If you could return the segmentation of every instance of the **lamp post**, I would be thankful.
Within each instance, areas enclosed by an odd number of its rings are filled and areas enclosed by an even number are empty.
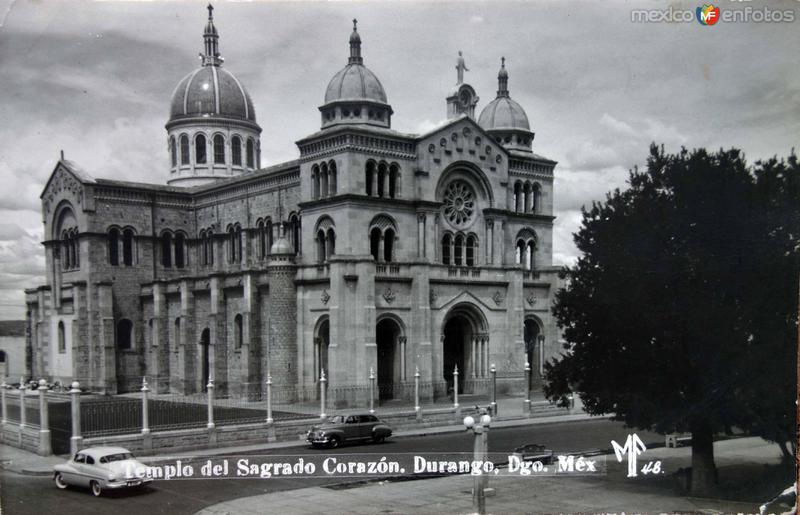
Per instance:
[[[207,398],[208,406],[207,404],[208,417],[207,428],[210,430],[215,428],[213,409],[214,411],[213,401],[214,403],[214,384],[213,379],[210,379],[207,385]]]
[[[415,382],[415,411],[418,416],[421,409],[420,405],[419,390],[419,385],[420,373],[417,365],[415,368],[415,376],[414,374]]]
[[[531,407],[530,392],[531,372],[531,368],[526,355],[525,364],[525,397],[523,409],[523,414],[529,415]]]
[[[474,436],[474,443],[473,447],[474,451],[473,462],[483,464],[485,458],[488,446],[488,429],[492,418],[487,414],[481,414],[477,421],[471,416],[464,417],[463,422],[467,430],[472,429]],[[485,500],[485,490],[488,478],[482,468],[481,473],[474,476],[473,493],[473,504],[476,510],[479,515],[485,515],[486,511]]]
[[[374,372],[373,367],[370,367],[370,373],[369,377],[370,381],[370,406],[369,411],[372,415],[375,412],[374,407],[374,392],[375,376]]]
[[[494,363],[492,363],[490,367],[490,371],[492,375],[492,392],[491,411],[492,415],[497,416],[497,392],[496,375],[497,371]]]

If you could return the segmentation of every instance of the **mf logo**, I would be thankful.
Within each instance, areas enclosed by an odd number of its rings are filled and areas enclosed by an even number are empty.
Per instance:
[[[638,436],[636,433],[627,436],[624,446],[620,446],[617,442],[612,440],[611,443],[615,453],[618,462],[622,462],[627,456],[628,466],[628,473],[627,477],[637,477],[637,456],[641,454],[646,450],[646,446]]]
[[[719,21],[720,15],[720,9],[712,4],[706,4],[701,7],[696,7],[696,15],[698,22],[702,25],[710,26],[715,24]]]

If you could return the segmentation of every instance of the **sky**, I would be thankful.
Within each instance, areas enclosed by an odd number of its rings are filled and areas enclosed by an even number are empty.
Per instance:
[[[604,199],[607,192],[625,186],[629,169],[645,163],[650,142],[662,143],[670,153],[686,148],[741,148],[749,161],[789,154],[800,138],[800,1],[727,0],[714,4],[722,11],[792,11],[794,23],[722,22],[705,26],[697,22],[633,22],[632,9],[694,11],[702,2],[614,1],[570,1],[461,2],[364,1],[310,2],[215,1],[215,19],[226,68],[236,75],[252,96],[260,126],[263,167],[298,157],[295,141],[319,129],[319,110],[328,80],[347,63],[351,19],[357,18],[365,65],[380,78],[394,111],[392,127],[400,132],[421,133],[446,119],[446,93],[456,82],[455,64],[458,51],[463,51],[468,69],[465,78],[479,94],[478,112],[495,97],[500,57],[505,55],[511,96],[526,109],[535,137],[533,151],[559,162],[555,170],[554,264],[572,264],[578,256],[571,236],[580,227],[581,207]],[[24,288],[44,284],[43,226],[39,196],[62,151],[92,176],[164,184],[168,173],[166,124],[171,95],[179,80],[198,66],[207,2],[0,0],[0,257],[0,319],[24,319]]]

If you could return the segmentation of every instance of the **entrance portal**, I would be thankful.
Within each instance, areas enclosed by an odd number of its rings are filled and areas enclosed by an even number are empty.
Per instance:
[[[529,375],[528,389],[529,391],[538,385],[539,367],[539,358],[537,348],[540,332],[538,324],[533,319],[526,319],[524,323],[524,336],[526,359],[530,367],[531,371]]]
[[[200,390],[206,393],[210,377],[210,357],[209,353],[210,343],[210,332],[208,327],[201,332],[201,338],[199,343],[200,347],[201,386]]]
[[[470,322],[463,315],[455,315],[446,322],[444,329],[443,358],[443,371],[447,386],[448,395],[454,390],[454,377],[453,372],[457,365],[459,373],[458,378],[458,386],[459,392],[464,392],[464,381],[467,374],[466,363],[466,356],[468,352],[469,343],[472,339],[472,330]]]
[[[394,390],[395,382],[399,382],[399,374],[400,364],[397,350],[401,333],[401,329],[395,320],[384,318],[377,323],[376,330],[377,356],[377,378],[379,397],[379,401],[388,400],[394,398]]]

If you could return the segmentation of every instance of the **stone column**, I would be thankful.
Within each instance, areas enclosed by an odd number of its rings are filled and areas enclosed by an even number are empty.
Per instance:
[[[384,260],[384,235],[382,232],[379,239],[378,258],[378,262],[383,264]]]
[[[407,337],[399,337],[400,353],[401,362],[400,367],[400,380],[405,382],[406,378],[406,345]]]
[[[374,197],[375,196],[377,196],[377,183],[378,179],[377,166],[376,164],[372,169],[371,173],[372,175],[371,188],[370,195]]]
[[[495,263],[494,256],[494,223],[491,219],[487,221],[487,235],[486,242],[487,240],[486,251],[486,260],[487,264],[492,265]]]
[[[478,344],[477,337],[472,337],[472,350],[471,354],[472,360],[472,371],[471,369],[472,378],[476,378],[478,374]]]

